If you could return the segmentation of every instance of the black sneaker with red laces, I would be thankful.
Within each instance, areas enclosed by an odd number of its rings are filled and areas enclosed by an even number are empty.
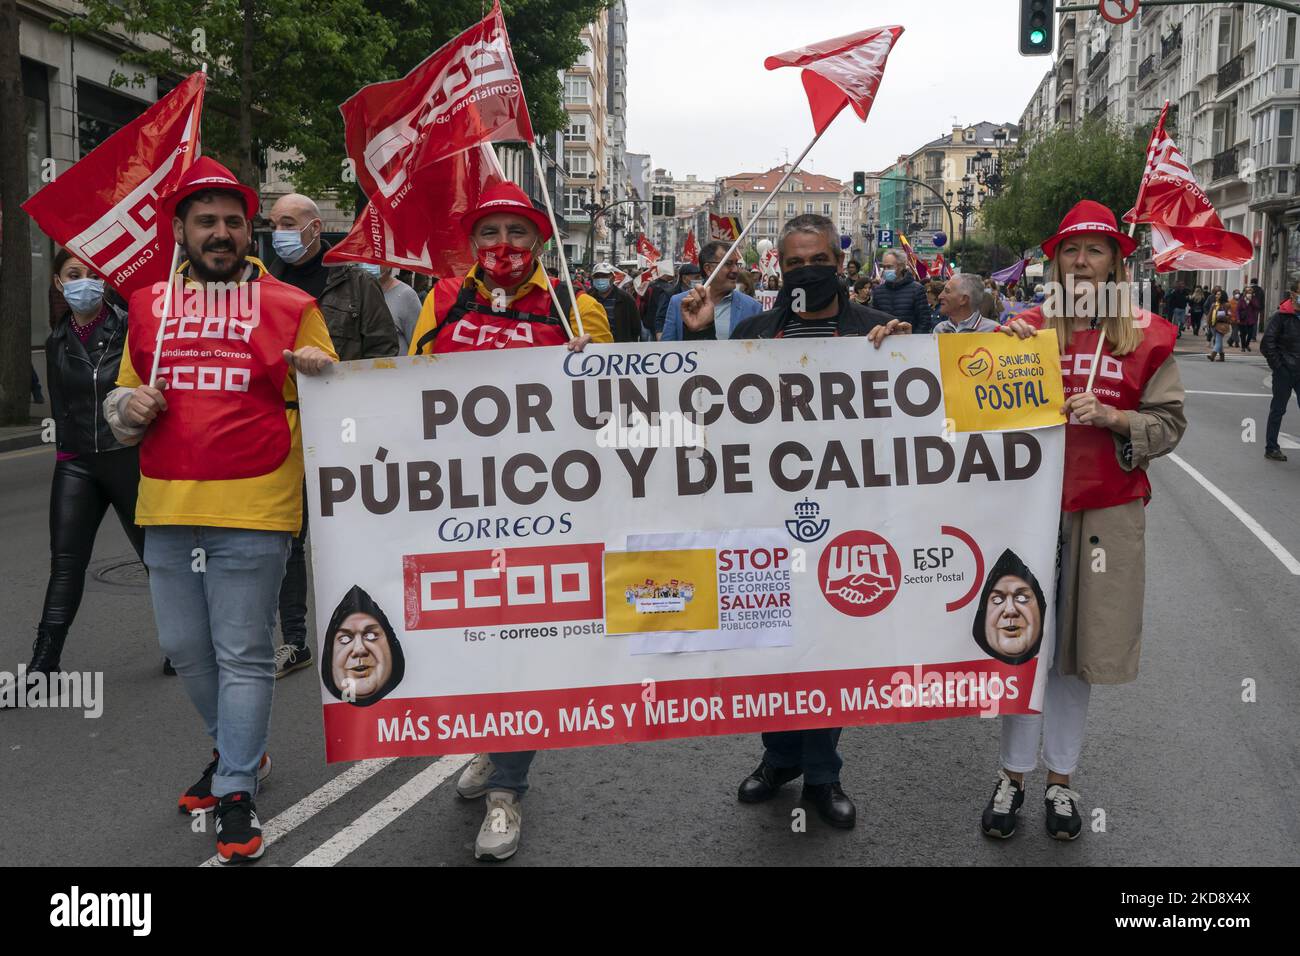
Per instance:
[[[222,796],[216,808],[215,821],[218,859],[224,864],[251,862],[261,857],[265,850],[260,822],[256,814],[256,807],[249,792],[240,791]]]

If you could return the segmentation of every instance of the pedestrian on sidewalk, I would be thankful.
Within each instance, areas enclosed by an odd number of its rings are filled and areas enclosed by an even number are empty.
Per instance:
[[[1080,793],[1070,785],[1082,751],[1091,685],[1129,683],[1137,678],[1142,628],[1145,570],[1145,506],[1152,494],[1146,471],[1152,459],[1173,451],[1185,431],[1184,392],[1173,351],[1176,338],[1173,327],[1140,310],[1131,315],[1121,299],[1120,312],[1100,316],[1100,329],[1090,329],[1087,311],[1066,303],[1066,315],[1057,315],[1049,305],[1032,309],[1012,319],[1004,330],[1025,339],[1041,329],[1055,329],[1062,351],[1067,415],[1057,606],[1055,659],[1048,675],[1041,715],[1003,715],[1001,730],[1001,770],[980,824],[985,835],[1004,839],[1014,834],[1025,791],[1024,775],[1036,769],[1040,750],[1048,772],[1044,797],[1047,833],[1056,839],[1073,840],[1081,834]],[[1109,300],[1098,287],[1110,280],[1128,282],[1124,259],[1133,253],[1137,241],[1118,229],[1111,209],[1085,199],[1068,212],[1056,233],[1041,245],[1050,262],[1048,281],[1059,284],[1072,277],[1076,294],[1091,294],[1099,304]],[[1100,334],[1105,338],[1097,383],[1107,402],[1085,388]],[[1104,574],[1097,567],[1097,548],[1104,550]]]
[[[1199,336],[1203,316],[1206,306],[1206,294],[1203,286],[1197,285],[1188,300],[1188,316],[1192,329],[1193,335]]]
[[[1225,362],[1224,345],[1226,339],[1236,325],[1236,305],[1226,294],[1222,287],[1214,287],[1213,296],[1207,308],[1207,320],[1209,332],[1212,337],[1212,345],[1207,357],[1209,361]]]
[[[63,248],[54,256],[51,282],[63,308],[51,309],[51,331],[45,342],[48,387],[57,448],[50,498],[50,573],[28,673],[53,674],[61,669],[61,654],[83,596],[86,573],[98,531],[111,505],[136,555],[143,561],[144,533],[135,521],[139,469],[138,450],[116,440],[96,396],[105,396],[114,388],[127,339],[127,310],[106,298],[104,279],[82,261]]]
[[[1266,433],[1266,458],[1277,461],[1286,461],[1287,457],[1281,450],[1279,442],[1281,423],[1292,393],[1300,405],[1300,313],[1300,279],[1291,285],[1289,297],[1283,300],[1278,310],[1270,319],[1260,344],[1260,350],[1272,372],[1272,395]]]
[[[807,213],[785,223],[776,246],[783,279],[776,306],[735,325],[731,339],[799,339],[865,335],[877,349],[889,334],[908,334],[911,326],[887,313],[853,302],[837,275],[844,254],[840,247],[838,231],[829,218]],[[840,785],[841,758],[837,749],[842,727],[762,733],[764,752],[760,765],[740,783],[737,796],[741,803],[756,803],[771,800],[785,783],[804,777],[802,800],[812,804],[819,816],[831,826],[847,830],[856,824],[856,806]],[[714,301],[705,290],[696,290],[682,301],[681,309],[688,326],[706,325],[713,321]]]
[[[164,341],[157,379],[145,385],[155,361],[163,293],[152,288],[139,289],[130,299],[128,337],[115,389],[104,400],[104,412],[118,441],[139,446],[141,476],[135,520],[147,529],[144,552],[159,639],[215,746],[210,763],[177,802],[181,814],[215,811],[216,853],[223,864],[260,859],[264,846],[254,798],[270,767],[267,744],[275,677],[274,627],[278,597],[292,540],[302,527],[304,470],[295,374],[315,375],[337,359],[324,319],[313,296],[271,277],[262,262],[248,255],[259,195],[210,157],[199,157],[159,204],[159,223],[169,225],[186,258],[174,278],[171,316],[189,316],[194,299],[202,296],[204,321],[179,319]]]
[[[1169,318],[1176,328],[1176,336],[1180,338],[1185,328],[1189,297],[1183,282],[1179,280],[1167,297],[1166,304],[1169,314]]]
[[[1243,292],[1238,308],[1238,330],[1240,346],[1243,352],[1251,352],[1250,343],[1254,340],[1260,315],[1260,307],[1251,289],[1247,288]]]
[[[579,292],[574,303],[567,288],[548,276],[537,258],[553,233],[547,214],[536,209],[520,188],[507,180],[483,191],[476,206],[460,216],[461,229],[477,260],[466,275],[444,278],[427,295],[413,338],[411,354],[432,354],[567,344],[571,351],[582,351],[589,342],[612,343],[613,339],[605,310],[591,296]],[[486,796],[486,812],[474,845],[474,859],[500,861],[516,854],[522,831],[521,800],[529,787],[528,776],[536,751],[478,753],[460,775],[455,790],[465,800]],[[528,360],[519,360],[519,376],[526,381]],[[585,334],[578,335],[574,314],[580,318]],[[552,295],[564,311],[561,316]],[[578,337],[570,339],[570,327]]]

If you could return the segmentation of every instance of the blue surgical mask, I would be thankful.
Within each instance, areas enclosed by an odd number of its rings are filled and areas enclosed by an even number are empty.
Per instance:
[[[360,268],[377,279],[380,277],[381,271],[381,266],[373,263],[359,263]]]
[[[275,230],[272,235],[272,246],[278,257],[283,261],[291,264],[296,263],[303,258],[307,248],[302,241],[301,230],[287,229],[289,230]]]
[[[593,286],[595,290],[602,293],[608,291],[611,285],[611,280],[607,278],[597,278],[593,280]]]
[[[885,282],[891,282],[895,280],[897,276],[895,269],[887,269],[882,272]]]
[[[103,299],[104,289],[104,283],[102,279],[92,278],[84,278],[65,282],[62,287],[63,295],[70,308],[77,314],[86,314],[98,311]]]

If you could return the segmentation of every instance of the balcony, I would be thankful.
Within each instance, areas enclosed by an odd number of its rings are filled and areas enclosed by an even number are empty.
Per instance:
[[[1182,27],[1180,23],[1172,32],[1161,39],[1161,63],[1162,67],[1181,52],[1182,40]]]
[[[1155,74],[1155,55],[1151,54],[1142,61],[1138,68],[1137,75],[1137,79],[1139,87],[1143,86],[1146,82],[1153,78]]]
[[[1235,147],[1220,152],[1213,157],[1212,182],[1236,175],[1238,171],[1238,162],[1237,151]]]
[[[1075,58],[1076,48],[1076,40],[1072,37],[1062,41],[1059,56],[1060,60],[1073,62]]]
[[[1250,209],[1261,211],[1282,211],[1289,207],[1294,200],[1297,187],[1297,174],[1293,168],[1282,167],[1262,170],[1257,172],[1250,196]]]
[[[1089,109],[1088,114],[1090,118],[1103,118],[1107,112],[1108,104],[1108,97],[1103,97],[1098,101]]]
[[[1109,44],[1092,55],[1088,62],[1087,69],[1089,76],[1097,72],[1101,65],[1107,62],[1110,50]]]
[[[1226,63],[1218,70],[1216,94],[1220,94],[1242,80],[1244,73],[1244,52],[1236,55]]]
[[[1058,82],[1057,91],[1057,101],[1058,105],[1065,101],[1072,99],[1074,91],[1074,81],[1071,79],[1065,79]]]

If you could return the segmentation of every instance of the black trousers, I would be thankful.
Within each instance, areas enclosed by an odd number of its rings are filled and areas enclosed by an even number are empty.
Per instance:
[[[1266,450],[1280,450],[1279,444],[1281,425],[1288,404],[1293,394],[1300,406],[1300,377],[1294,376],[1285,365],[1281,365],[1273,371],[1272,380],[1273,391],[1266,431]]]
[[[301,647],[306,645],[307,573],[304,543],[307,533],[307,498],[304,484],[302,525],[299,534],[293,538],[279,595],[279,613],[281,632],[285,644],[291,643]]]
[[[107,452],[82,455],[74,459],[56,462],[51,491],[49,516],[51,549],[51,567],[40,626],[52,630],[67,629],[74,620],[82,598],[86,574],[98,529],[108,508],[112,506],[138,557],[143,560],[144,530],[134,523],[139,479],[138,449],[133,447]]]

